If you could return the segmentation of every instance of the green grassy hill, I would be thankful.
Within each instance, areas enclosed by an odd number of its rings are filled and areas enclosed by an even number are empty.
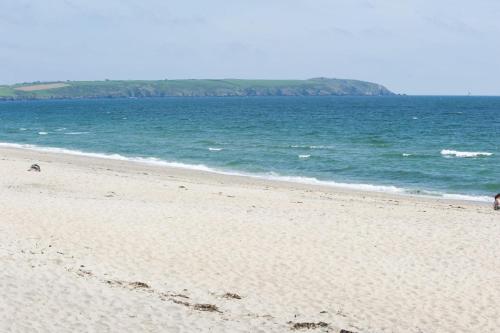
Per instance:
[[[115,80],[95,81],[39,82],[0,86],[0,100],[51,99],[98,98],[155,97],[184,96],[330,96],[352,95],[361,96],[369,96],[392,95],[393,93],[381,85],[364,81],[320,78],[305,80],[243,80],[235,79],[213,80],[133,80],[119,81]]]

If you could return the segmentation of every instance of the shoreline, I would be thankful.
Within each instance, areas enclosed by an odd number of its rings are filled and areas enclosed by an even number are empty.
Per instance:
[[[436,192],[432,190],[422,190],[422,194],[409,192],[410,190],[391,185],[382,185],[351,183],[343,183],[332,181],[325,181],[310,177],[292,176],[254,174],[245,172],[218,170],[207,166],[203,164],[188,164],[180,162],[171,162],[152,157],[129,157],[118,154],[92,153],[63,148],[39,146],[30,144],[23,144],[4,142],[0,142],[0,150],[4,149],[23,150],[31,151],[37,153],[84,157],[91,159],[97,159],[122,162],[169,169],[176,169],[187,170],[193,172],[207,173],[230,177],[240,177],[267,182],[289,183],[289,184],[309,186],[335,190],[352,192],[366,195],[375,194],[386,194],[391,196],[421,198],[432,200],[469,203],[486,204],[492,203],[493,199],[487,196]]]
[[[376,193],[250,178],[121,161],[0,147],[0,232],[0,313],[0,331],[77,332],[99,331],[202,332],[293,332],[295,326],[316,327],[311,332],[338,332],[342,329],[357,333],[480,332],[495,332],[500,325],[500,271],[499,214],[486,204]],[[40,164],[41,172],[27,172],[32,163]]]

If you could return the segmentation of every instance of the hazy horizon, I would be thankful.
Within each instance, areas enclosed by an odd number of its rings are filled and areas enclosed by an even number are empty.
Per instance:
[[[362,80],[381,84],[396,93],[422,95],[500,95],[500,44],[497,40],[500,33],[500,1],[481,0],[474,3],[447,0],[435,3],[428,0],[399,2],[386,0],[317,1],[291,0],[226,2],[218,0],[208,3],[197,1],[170,4],[157,0],[140,2],[111,0],[101,3],[97,1],[51,0],[37,3],[26,0],[8,0],[0,2],[0,27],[5,33],[0,36],[0,84],[40,81],[90,80],[207,79],[237,78],[242,79],[305,79],[321,77]]]

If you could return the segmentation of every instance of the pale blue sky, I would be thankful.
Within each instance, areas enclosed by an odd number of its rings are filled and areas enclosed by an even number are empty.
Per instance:
[[[413,94],[500,94],[500,0],[256,0],[186,0],[180,1],[154,0],[0,0],[0,84],[40,80],[148,79],[181,78],[294,78],[301,79],[320,76],[367,80],[383,84],[395,92]]]

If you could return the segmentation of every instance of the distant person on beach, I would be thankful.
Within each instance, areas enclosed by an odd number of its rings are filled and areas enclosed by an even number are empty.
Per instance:
[[[500,193],[498,193],[495,197],[494,206],[494,210],[500,210]]]

